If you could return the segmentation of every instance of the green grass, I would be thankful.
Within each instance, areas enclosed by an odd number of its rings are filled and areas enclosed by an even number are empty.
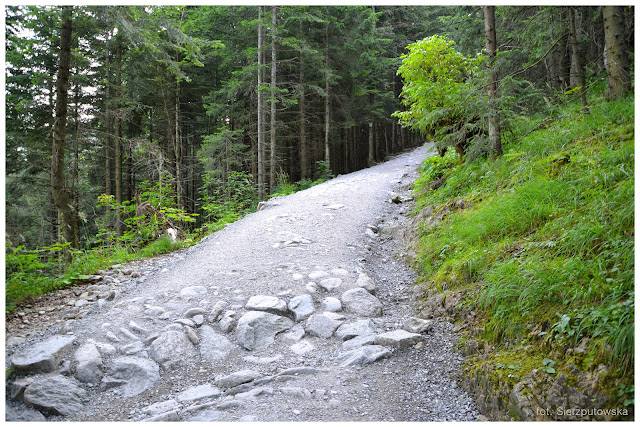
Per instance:
[[[435,227],[424,228],[421,232],[418,266],[423,283],[437,289],[453,289],[475,283],[475,289],[466,303],[485,314],[485,338],[505,348],[533,335],[544,345],[561,350],[589,337],[591,351],[599,353],[600,359],[627,370],[632,367],[634,344],[634,107],[632,98],[610,103],[602,101],[591,106],[591,114],[586,116],[577,113],[574,107],[568,108],[562,117],[547,128],[524,136],[536,123],[521,121],[513,139],[505,147],[505,154],[495,161],[479,159],[446,170],[447,182],[436,191],[430,190],[428,179],[417,180],[418,209],[435,204],[436,210],[445,208],[452,200],[463,198],[472,204],[469,209],[447,212],[445,220]]]

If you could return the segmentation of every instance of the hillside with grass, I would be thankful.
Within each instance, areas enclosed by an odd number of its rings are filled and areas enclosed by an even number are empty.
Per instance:
[[[414,187],[418,202],[419,238],[415,263],[420,273],[424,311],[446,314],[456,319],[462,338],[461,347],[467,356],[465,378],[477,394],[481,412],[505,419],[582,419],[566,415],[566,408],[608,408],[616,411],[593,416],[598,419],[633,419],[634,388],[634,105],[632,97],[612,102],[596,100],[586,115],[574,104],[547,118],[516,118],[504,139],[504,155],[495,160],[480,158],[460,164],[452,147],[444,157],[431,157],[423,163],[421,177]]]

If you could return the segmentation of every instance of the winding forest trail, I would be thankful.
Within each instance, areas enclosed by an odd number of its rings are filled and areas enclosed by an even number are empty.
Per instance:
[[[7,420],[37,419],[80,421],[393,421],[476,420],[478,413],[472,400],[454,381],[462,358],[454,349],[456,336],[448,322],[412,318],[412,272],[398,257],[404,248],[399,232],[412,205],[408,197],[408,185],[417,177],[416,169],[428,153],[425,146],[376,166],[340,177],[298,193],[269,201],[264,209],[226,227],[190,249],[155,260],[117,267],[79,296],[50,311],[63,313],[66,306],[75,318],[20,338],[20,330],[8,326],[7,363],[16,374],[7,384]]]

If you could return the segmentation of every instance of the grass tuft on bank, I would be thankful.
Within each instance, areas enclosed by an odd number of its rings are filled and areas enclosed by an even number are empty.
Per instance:
[[[496,160],[480,159],[458,165],[453,153],[425,160],[421,177],[415,184],[418,212],[428,206],[444,218],[435,226],[425,222],[421,226],[417,266],[424,287],[432,292],[464,291],[466,308],[479,312],[481,338],[504,350],[528,343],[558,354],[581,343],[589,349],[585,357],[595,363],[606,363],[625,373],[632,372],[634,356],[634,105],[632,97],[614,102],[600,101],[590,106],[591,114],[583,115],[576,106],[567,107],[548,127],[531,132],[540,121],[523,118],[516,122],[504,147],[504,155]],[[451,204],[463,199],[465,209],[450,209]],[[432,190],[437,179],[442,185]]]

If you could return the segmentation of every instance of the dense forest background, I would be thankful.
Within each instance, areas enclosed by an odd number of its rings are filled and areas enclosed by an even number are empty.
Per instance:
[[[611,99],[630,90],[634,28],[632,7],[598,7],[520,6],[516,7],[442,6],[236,6],[7,6],[6,11],[6,252],[14,257],[7,274],[28,270],[36,259],[72,260],[74,251],[119,247],[136,250],[154,241],[170,227],[193,240],[252,210],[270,195],[300,190],[330,177],[366,167],[434,137],[441,151],[452,145],[463,158],[501,155],[501,144],[509,144],[511,119],[534,114],[550,115],[568,100],[581,98],[592,88],[607,86]],[[435,51],[438,66],[423,61]]]

